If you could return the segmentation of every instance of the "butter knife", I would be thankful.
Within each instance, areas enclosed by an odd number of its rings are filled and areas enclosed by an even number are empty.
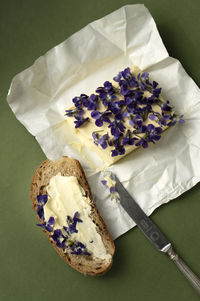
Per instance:
[[[200,280],[192,271],[180,257],[176,252],[173,247],[170,241],[166,237],[160,230],[144,212],[137,203],[131,196],[121,183],[115,175],[116,184],[115,188],[118,193],[120,197],[120,203],[125,210],[128,214],[151,242],[158,250],[168,255],[171,260],[172,260],[194,288],[200,296]]]

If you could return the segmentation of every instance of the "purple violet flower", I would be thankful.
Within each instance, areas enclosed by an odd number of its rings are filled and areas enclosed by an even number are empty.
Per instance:
[[[50,217],[46,225],[45,224],[45,229],[50,232],[52,232],[53,228],[53,223],[54,225],[55,221],[54,217]]]
[[[143,121],[143,118],[138,114],[130,114],[129,117],[129,124],[134,127],[135,125],[137,128],[138,124],[138,121]]]
[[[99,145],[104,149],[108,148],[107,147],[109,137],[108,134],[105,134],[101,136],[96,132],[93,132],[92,134],[93,138],[93,142],[97,145]]]
[[[64,111],[67,113],[65,115],[69,117],[74,117],[79,115],[83,115],[84,111],[82,108],[75,108],[73,109],[68,110]]]
[[[48,195],[46,194],[44,195],[38,195],[37,198],[39,204],[41,205],[45,205],[48,199]]]
[[[146,133],[147,129],[146,125],[144,125],[142,120],[138,120],[135,124],[134,126],[135,130],[134,129],[133,134],[135,134]]]
[[[87,106],[89,97],[87,97],[89,96],[85,94],[81,94],[80,97],[80,98],[82,102],[83,106]]]
[[[116,189],[113,185],[111,188],[110,186],[110,192],[111,194],[116,193]]]
[[[151,96],[147,98],[148,103],[152,105],[153,104],[157,102],[157,101],[156,97],[152,94]]]
[[[91,113],[91,117],[95,119],[95,125],[99,127],[101,127],[102,126],[104,122],[109,123],[110,123],[110,119],[107,117],[110,116],[112,113],[111,112],[106,110],[107,111],[102,112],[96,111],[92,111]]]
[[[169,102],[167,99],[166,103],[164,103],[161,107],[162,112],[166,111],[164,112],[168,111],[166,112],[171,112],[172,108],[169,104]]]
[[[115,91],[113,87],[111,82],[107,81],[104,83],[104,88],[106,92],[110,95],[111,95],[115,93]]]
[[[147,72],[143,72],[141,76],[142,81],[143,80],[145,80],[149,77],[149,73]]]
[[[76,118],[75,122],[74,120],[75,128],[77,128],[79,127],[89,120],[89,117],[85,118],[83,118],[82,113],[81,115],[75,116],[75,120]]]
[[[95,119],[96,120],[100,118],[101,118],[102,113],[98,111],[95,110],[91,112],[91,117]]]
[[[66,232],[69,235],[73,233],[77,233],[79,231],[76,229],[77,223],[82,223],[83,221],[79,218],[78,217],[79,214],[77,210],[74,215],[72,219],[70,216],[67,216],[66,222],[67,220],[68,227],[64,226],[63,228]]]
[[[96,110],[97,108],[97,103],[98,99],[97,95],[93,94],[91,94],[88,100],[88,101],[87,105],[84,106],[86,106],[88,110]]]
[[[82,108],[74,108],[76,109],[67,110],[65,111],[67,116],[69,117],[73,117],[77,120],[74,121],[75,127],[76,128],[80,127],[83,124],[90,119],[88,117],[86,118],[83,117],[84,111]]]
[[[77,112],[77,108],[74,109],[66,110],[65,111],[65,115],[69,117],[73,117]]]
[[[125,104],[126,103],[122,100],[118,100],[120,101],[112,101],[108,103],[108,109],[115,115],[119,114],[120,113],[122,108]]]
[[[48,199],[48,195],[46,194],[44,195],[38,195],[37,198],[38,203],[37,208],[37,213],[40,219],[44,220],[44,211],[43,207],[46,203]]]
[[[180,115],[178,121],[179,124],[183,124],[185,122],[183,118],[183,115]]]
[[[174,113],[174,115],[170,115],[169,119],[169,123],[168,121],[167,126],[174,126],[177,122],[177,117]]]
[[[115,118],[115,120],[110,123],[108,127],[111,129],[111,134],[116,138],[120,138],[118,137],[122,136],[123,131],[124,133],[125,127],[123,123],[122,116],[123,115],[118,116],[119,118],[120,119]]]
[[[158,120],[158,116],[157,118],[156,114],[150,114],[149,117],[149,119],[153,121],[157,121]]]
[[[143,148],[147,148],[148,147],[148,143],[153,142],[151,143],[155,143],[155,141],[158,141],[161,137],[162,132],[162,128],[160,127],[156,127],[152,124],[148,124],[145,130],[145,137],[141,138],[136,144],[136,146],[140,146],[140,144]]]
[[[79,241],[72,241],[74,242],[70,245],[71,253],[71,254],[78,255],[92,255],[86,250],[86,246],[82,243]]]
[[[60,230],[62,229],[55,229],[53,233],[53,235],[51,235],[51,238],[56,242],[56,246],[60,248],[64,248],[66,247],[66,243],[67,237],[63,235],[62,231]]]
[[[114,141],[115,149],[111,150],[111,156],[113,157],[119,155],[123,155],[125,153],[125,149],[123,145],[120,144],[120,140],[118,139],[117,139]]]
[[[143,97],[143,91],[134,90],[130,90],[125,94],[127,95],[124,95],[126,105],[127,105],[128,110],[132,111],[138,108],[138,105],[142,105],[146,103],[146,98]]]
[[[107,186],[107,181],[106,180],[102,180],[101,183],[105,186]]]
[[[43,205],[38,205],[37,208],[37,213],[40,219],[44,220],[44,212]]]
[[[162,128],[160,127],[156,127],[152,124],[149,124],[147,127],[147,129],[148,141],[151,142],[155,143],[155,141],[158,141],[161,137],[162,132]]]
[[[141,138],[136,144],[136,146],[140,146],[140,144],[143,148],[147,148],[148,146],[148,142],[143,138]]]
[[[153,89],[152,94],[157,98],[159,98],[161,92],[161,88],[155,88],[157,89]]]
[[[93,141],[96,145],[98,145],[99,135],[98,133],[94,132],[92,133]]]
[[[113,79],[114,81],[119,82],[120,81],[122,77],[122,73],[120,71]]]
[[[96,93],[100,94],[99,95],[99,99],[103,101],[104,106],[107,106],[108,105],[110,101],[112,101],[116,99],[116,92],[114,88],[110,82],[108,81],[107,80],[104,84],[104,87],[100,87],[96,89]]]
[[[128,68],[125,68],[124,71],[121,72],[121,74],[124,79],[130,88],[131,87],[138,87],[138,84],[134,76],[132,75],[134,74],[131,74],[129,66]]]
[[[106,174],[108,175],[108,179],[109,177],[111,181],[111,183],[108,183],[107,180],[102,180],[101,183],[108,189],[109,189],[110,194],[111,198],[111,200],[115,200],[116,201],[120,200],[119,194],[118,193],[116,189],[116,181],[115,176],[111,173],[110,172],[106,173],[105,175],[106,177]]]
[[[120,86],[120,91],[123,96],[126,96],[128,94],[129,90],[129,88],[127,82],[124,80],[120,80],[119,84]]]
[[[149,99],[149,101],[153,101],[155,97],[156,98],[159,98],[159,96],[161,92],[161,88],[157,88],[158,84],[157,82],[153,81],[153,85],[149,80],[149,74],[146,72],[145,72],[141,74],[139,73],[137,78],[141,88],[144,91],[148,91],[152,93],[152,95]]]
[[[149,115],[149,119],[153,121],[155,121],[161,126],[166,126],[168,121],[170,120],[170,115],[165,115],[163,112],[162,115],[160,113],[156,112],[151,112],[153,113]]]
[[[123,136],[122,144],[123,146],[128,145],[133,145],[136,143],[134,142],[138,140],[138,138],[134,137],[132,137],[132,134],[130,130],[128,129],[124,137]]]
[[[89,98],[88,95],[84,94],[81,94],[79,97],[77,96],[72,99],[73,102],[75,106],[78,110],[82,109],[82,106],[88,107],[89,102]]]
[[[42,224],[37,224],[37,226],[39,226],[45,229],[50,232],[54,231],[53,230],[53,225],[55,222],[55,221],[54,217],[50,217],[47,223],[45,220]]]
[[[76,96],[76,97],[73,98],[72,101],[77,109],[81,109],[82,107],[82,101],[81,97]]]
[[[107,142],[109,137],[108,134],[103,135],[98,141],[98,144],[100,144],[100,146],[104,149],[108,148],[107,147]]]

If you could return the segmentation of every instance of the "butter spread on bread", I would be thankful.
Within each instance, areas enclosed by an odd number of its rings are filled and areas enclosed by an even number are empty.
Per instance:
[[[66,157],[54,162],[49,160],[43,162],[36,171],[32,179],[31,190],[31,198],[33,207],[37,213],[37,217],[39,221],[39,226],[42,227],[50,242],[59,254],[67,263],[80,272],[86,275],[98,275],[103,274],[109,270],[111,266],[115,247],[110,235],[100,215],[92,198],[91,192],[82,168],[77,160]]]
[[[148,72],[143,72],[136,66],[131,68],[127,68],[114,77],[112,81],[106,81],[102,86],[97,88],[95,92],[90,95],[82,94],[73,98],[74,106],[66,110],[67,122],[70,127],[74,129],[74,132],[82,145],[87,145],[87,147],[96,153],[102,160],[108,166],[112,164],[137,148],[141,146],[146,149],[150,143],[155,143],[160,139],[163,132],[169,127],[175,125],[177,121],[183,122],[182,116],[178,116],[170,104],[161,95],[161,88],[158,87],[158,83],[154,81],[150,81]]]
[[[78,222],[75,231],[71,231],[70,235],[68,235],[71,243],[74,241],[80,242],[86,246],[88,253],[92,254],[93,257],[110,260],[111,255],[106,252],[106,249],[100,236],[96,229],[96,225],[89,216],[91,213],[91,201],[88,196],[86,196],[83,188],[79,185],[78,180],[75,176],[63,176],[59,173],[51,178],[48,186],[47,187],[48,200],[44,206],[44,212],[45,220],[49,220],[52,215],[55,219],[54,228],[63,230],[63,226],[68,227],[68,221],[69,217],[73,217],[76,211],[78,213],[78,217],[81,222]],[[69,247],[73,250],[73,245]],[[70,232],[70,228],[69,230],[66,232]]]

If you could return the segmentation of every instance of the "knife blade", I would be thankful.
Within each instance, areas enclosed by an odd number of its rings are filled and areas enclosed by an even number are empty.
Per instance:
[[[115,177],[116,181],[116,185],[115,187],[120,196],[120,203],[125,210],[128,214],[135,222],[140,229],[142,230],[145,235],[153,244],[159,251],[164,252],[164,253],[168,251],[171,246],[171,244],[167,238],[165,236],[160,230],[145,213],[138,204],[130,195],[118,179],[119,178]]]
[[[120,204],[141,230],[154,246],[160,251],[168,255],[170,259],[174,262],[179,269],[184,275],[199,295],[200,295],[200,280],[193,272],[185,263],[175,251],[172,246],[172,244],[161,231],[158,227],[145,213],[124,187],[117,177],[114,175],[115,181],[115,188],[120,197]]]

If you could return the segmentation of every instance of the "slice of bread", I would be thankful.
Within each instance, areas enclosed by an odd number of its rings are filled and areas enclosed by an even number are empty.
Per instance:
[[[50,242],[57,252],[63,259],[67,263],[72,267],[78,271],[86,275],[99,275],[103,274],[109,270],[112,264],[113,257],[115,249],[114,243],[107,229],[103,220],[100,215],[98,210],[92,198],[91,192],[83,170],[79,162],[79,161],[65,156],[59,160],[55,161],[45,160],[38,168],[33,176],[31,186],[31,197],[33,208],[37,213],[38,203],[37,199],[38,195],[43,195],[47,194],[47,186],[49,185],[50,179],[60,173],[63,176],[74,176],[78,179],[79,184],[84,190],[85,194],[89,197],[90,201],[91,210],[89,216],[92,220],[96,227],[97,232],[101,237],[103,243],[105,247],[107,254],[110,254],[109,259],[110,260],[106,260],[95,257],[91,254],[90,256],[82,254],[79,255],[71,254],[70,249],[63,249],[57,246],[55,242],[51,237],[52,233],[43,228],[43,230],[47,236]],[[45,222],[37,214],[37,217],[40,223]]]

